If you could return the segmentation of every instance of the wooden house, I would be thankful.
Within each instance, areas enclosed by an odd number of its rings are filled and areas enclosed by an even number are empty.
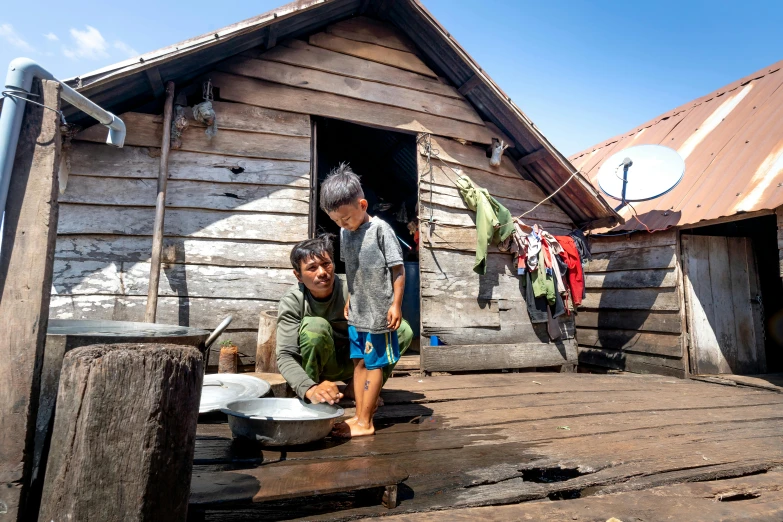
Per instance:
[[[177,102],[190,122],[170,156],[161,270],[157,322],[212,328],[228,313],[235,317],[227,336],[239,345],[243,365],[253,364],[259,312],[272,308],[295,280],[287,257],[293,244],[333,225],[317,206],[318,182],[339,162],[348,161],[361,176],[373,211],[386,211],[403,241],[413,243],[405,221],[421,220],[421,249],[410,265],[421,285],[407,285],[415,303],[420,300],[420,320],[422,336],[437,336],[442,344],[422,351],[424,370],[445,371],[572,365],[577,359],[572,315],[560,322],[565,337],[553,344],[545,330],[530,323],[512,258],[491,248],[486,276],[472,273],[476,239],[473,212],[467,210],[453,182],[458,174],[467,174],[516,214],[527,212],[562,185],[562,189],[525,218],[558,235],[580,226],[612,226],[618,215],[417,0],[300,0],[266,14],[71,80],[82,93],[124,118],[129,132],[123,149],[101,146],[106,130],[67,112],[68,120],[86,127],[66,147],[69,176],[61,197],[51,317],[143,321],[150,271],[150,258],[162,137],[162,109],[166,82],[175,82]],[[211,84],[219,131],[212,139],[188,109],[203,100],[203,87]],[[495,138],[509,145],[498,168],[490,166],[487,150]]]
[[[779,251],[781,205],[783,200],[783,75],[780,61],[712,93],[674,109],[634,129],[573,156],[570,161],[597,187],[598,168],[613,154],[636,144],[661,144],[677,150],[687,164],[682,182],[662,197],[622,208],[626,224],[601,231],[607,235],[592,237],[593,260],[588,268],[586,309],[577,318],[580,364],[677,376],[713,374],[755,374],[783,371],[783,290]]]

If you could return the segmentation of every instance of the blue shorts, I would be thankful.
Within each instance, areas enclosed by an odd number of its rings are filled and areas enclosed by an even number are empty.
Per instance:
[[[363,359],[365,363],[365,367],[370,370],[383,368],[397,363],[400,357],[400,352],[397,331],[377,334],[365,332],[359,332],[352,326],[348,326],[348,333],[350,344],[350,359]]]

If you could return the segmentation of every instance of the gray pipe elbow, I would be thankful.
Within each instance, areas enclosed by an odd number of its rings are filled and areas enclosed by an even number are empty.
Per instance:
[[[126,127],[123,121],[118,117],[109,111],[108,114],[112,117],[112,121],[108,125],[109,131],[106,142],[109,145],[121,148],[123,147],[126,136]]]

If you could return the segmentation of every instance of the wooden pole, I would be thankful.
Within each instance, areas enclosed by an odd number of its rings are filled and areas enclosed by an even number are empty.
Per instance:
[[[34,100],[54,110],[49,110],[29,102],[26,106],[10,183],[0,255],[0,427],[0,519],[11,521],[36,518],[27,512],[28,494],[30,483],[40,380],[48,318],[58,214],[57,198],[58,190],[57,172],[60,149],[60,115],[60,85],[56,82],[35,80],[33,86]],[[9,97],[4,103],[15,103]]]
[[[277,318],[278,314],[277,310],[267,310],[261,312],[259,322],[255,367],[257,372],[266,373],[280,373],[276,361],[276,346]]]
[[[53,433],[53,441],[48,460],[39,520],[117,522],[130,520],[141,521],[186,521],[203,371],[203,359],[197,348],[177,345],[143,344],[113,344],[81,347],[67,352],[62,366]]]
[[[156,323],[157,302],[164,228],[165,206],[168,172],[168,161],[171,143],[171,127],[175,86],[170,80],[166,85],[166,97],[164,107],[164,113],[159,175],[153,238],[151,262],[147,304],[145,315],[145,322]]]

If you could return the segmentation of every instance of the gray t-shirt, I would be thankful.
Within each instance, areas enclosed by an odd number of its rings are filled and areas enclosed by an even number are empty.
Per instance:
[[[387,325],[387,313],[393,302],[392,267],[403,263],[401,247],[391,226],[378,217],[372,217],[370,221],[362,225],[355,231],[341,230],[340,259],[346,263],[346,274],[350,298],[348,323],[361,332],[382,333],[390,331]]]

